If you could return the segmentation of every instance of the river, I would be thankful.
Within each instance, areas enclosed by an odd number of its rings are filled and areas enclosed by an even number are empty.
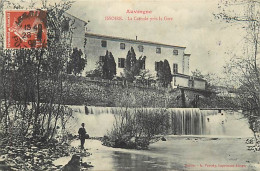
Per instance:
[[[102,145],[100,141],[91,139],[87,140],[85,146],[92,155],[83,159],[83,161],[90,162],[94,167],[89,170],[93,170],[160,170],[260,170],[260,157],[259,152],[253,152],[248,150],[245,141],[247,137],[252,137],[252,133],[248,127],[247,120],[238,113],[230,111],[223,111],[219,113],[215,111],[204,111],[200,113],[189,110],[189,116],[196,115],[204,119],[200,121],[194,117],[188,117],[195,122],[189,124],[183,123],[182,129],[177,130],[185,130],[186,125],[196,127],[195,123],[204,124],[203,131],[199,131],[200,135],[166,135],[166,141],[159,141],[150,145],[148,150],[132,150],[106,147]],[[86,129],[91,136],[103,136],[113,125],[114,115],[109,108],[92,108],[92,113],[86,115],[81,106],[81,109],[74,107],[74,121],[69,124],[72,132],[76,133],[78,128],[82,122],[86,122]],[[55,164],[66,164],[70,157],[58,159]],[[71,142],[73,146],[79,146],[79,140]],[[182,121],[188,121],[186,119]],[[178,109],[184,111],[183,109]]]

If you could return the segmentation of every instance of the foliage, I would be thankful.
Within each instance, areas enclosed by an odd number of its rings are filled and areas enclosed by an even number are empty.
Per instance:
[[[106,54],[103,59],[102,59],[97,62],[97,66],[96,69],[86,73],[86,76],[89,77],[100,77],[100,78],[112,80],[116,74],[116,65],[115,60],[112,53],[108,51],[106,51]]]
[[[162,61],[160,61],[159,66],[157,73],[157,79],[159,83],[160,84],[164,87],[168,87],[170,84],[172,80],[172,76],[170,66],[168,60],[165,59],[162,63]]]
[[[106,79],[111,79],[109,80],[113,79],[113,78],[116,74],[116,64],[113,56],[111,52],[106,51],[106,53],[103,63],[102,68],[103,74],[102,72],[102,77]]]
[[[41,8],[47,9],[47,16],[48,44],[46,48],[33,49],[1,50],[1,69],[0,73],[1,81],[1,98],[3,98],[1,105],[1,111],[3,114],[1,121],[4,125],[4,133],[11,139],[14,137],[22,139],[29,136],[33,136],[36,141],[49,142],[54,136],[57,123],[61,120],[64,130],[66,121],[71,115],[70,110],[63,105],[63,89],[70,85],[64,85],[64,81],[66,73],[66,62],[71,54],[71,42],[67,40],[72,34],[72,29],[65,31],[62,28],[62,24],[65,19],[64,12],[70,8],[71,2],[68,1],[53,5],[48,4],[43,2]],[[22,3],[18,5],[8,2],[9,8],[23,9]],[[15,126],[19,128],[19,131],[14,130]],[[17,135],[13,133],[20,133]]]
[[[142,85],[143,86],[147,86],[151,85],[154,81],[154,78],[151,74],[149,70],[143,69],[142,69],[139,74],[139,75],[134,78],[136,78],[135,82]]]
[[[195,71],[191,71],[192,76],[198,78],[204,79],[205,76],[202,74],[200,70],[196,69]]]
[[[84,77],[77,77],[70,74],[64,81],[64,85],[68,85],[63,90],[64,104],[71,105],[82,105],[86,104],[90,105],[99,106],[102,104],[104,106],[117,106],[117,107],[130,105],[132,107],[166,107],[180,107],[179,102],[180,99],[177,98],[179,92],[168,92],[165,88],[158,89],[150,87],[145,86],[141,87],[134,86],[134,83],[127,86],[122,83],[122,81],[113,81],[105,80],[101,81],[94,80]],[[125,103],[126,100],[122,100],[124,96],[129,98],[127,99],[131,101],[131,103]]]
[[[157,110],[149,110],[149,108],[145,108],[146,106],[146,102],[149,101],[147,94],[146,95],[144,91],[140,92],[137,96],[134,94],[138,89],[131,89],[127,88],[120,96],[120,103],[117,105],[122,107],[121,112],[115,116],[115,121],[113,127],[103,139],[103,144],[109,146],[123,148],[129,148],[146,149],[151,141],[155,135],[164,134],[168,131],[169,127],[169,114],[166,109],[162,109],[158,108]],[[142,97],[142,101],[138,101],[137,97]],[[151,94],[154,101],[156,94]],[[155,99],[159,101],[159,97]]]
[[[216,86],[220,86],[224,84],[224,82],[223,78],[219,77],[218,75],[214,73],[210,73],[202,74],[202,72],[200,70],[196,69],[195,71],[191,71],[193,77],[200,78],[206,80],[206,89],[209,90],[214,90]]]
[[[84,69],[85,67],[86,61],[87,60],[82,57],[83,53],[82,53],[81,49],[74,48],[72,54],[70,56],[67,66],[67,73],[72,74],[70,73],[74,73],[76,75],[80,74]]]
[[[149,144],[151,139],[156,135],[163,134],[167,132],[169,128],[169,116],[166,110],[167,109],[150,110],[142,108],[138,108],[134,109],[124,108],[120,114],[115,116],[115,122],[113,128],[109,133],[107,137],[103,142],[104,145],[106,145],[118,148],[129,148],[146,149]]]
[[[140,56],[138,60],[136,59],[136,55],[133,47],[131,47],[131,48],[128,52],[126,57],[125,64],[124,75],[127,81],[132,82],[136,79],[136,76],[138,76],[144,67],[143,65],[145,64],[146,56]]]
[[[225,67],[227,76],[228,76],[229,80],[228,82],[230,87],[237,89],[237,96],[236,107],[243,110],[247,118],[248,118],[251,130],[254,132],[255,138],[258,143],[260,138],[256,134],[260,132],[260,78],[259,55],[259,41],[260,19],[260,2],[248,0],[244,1],[238,0],[234,0],[232,1],[227,1],[220,3],[219,7],[220,11],[215,17],[233,25],[240,27],[244,30],[245,35],[244,39],[244,46],[242,49],[242,53],[234,53],[230,63]]]

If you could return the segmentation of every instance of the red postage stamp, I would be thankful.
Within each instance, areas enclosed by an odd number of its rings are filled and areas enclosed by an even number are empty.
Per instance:
[[[6,10],[5,13],[5,48],[9,49],[30,48],[43,48],[47,47],[47,11],[43,10]]]

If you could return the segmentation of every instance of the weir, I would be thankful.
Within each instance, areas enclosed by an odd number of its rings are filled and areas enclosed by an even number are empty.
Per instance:
[[[230,136],[251,136],[252,132],[249,128],[248,124],[247,119],[243,118],[243,115],[239,113],[231,111],[224,111],[222,110],[220,114],[218,110],[201,110],[198,108],[168,108],[167,111],[169,118],[170,129],[168,130],[168,134],[179,135],[207,135]],[[80,126],[80,122],[86,122],[86,128],[89,132],[91,136],[102,136],[106,134],[108,130],[113,127],[114,120],[114,116],[125,112],[126,108],[114,107],[78,106],[69,106],[73,111],[74,115],[77,115],[78,121]],[[141,108],[149,113],[149,111],[158,110],[158,108]],[[128,113],[132,113],[139,109],[128,108]]]

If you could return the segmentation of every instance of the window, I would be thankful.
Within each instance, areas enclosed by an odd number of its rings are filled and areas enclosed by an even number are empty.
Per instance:
[[[125,66],[125,58],[118,58],[118,67],[120,68],[124,68]]]
[[[141,45],[138,46],[139,52],[143,52],[144,47]]]
[[[178,73],[178,64],[174,63],[173,66],[173,72],[174,74]]]
[[[103,40],[101,42],[101,46],[103,47],[107,47],[107,41]]]
[[[104,62],[105,60],[105,56],[100,56],[99,58],[99,62]]]
[[[125,49],[125,43],[120,43],[120,49]]]
[[[160,53],[159,54],[161,53],[161,48],[156,48],[156,53]]]
[[[142,60],[142,64],[141,69],[145,69],[145,60]]]
[[[178,50],[173,50],[173,55],[178,55]]]
[[[194,86],[194,80],[189,80],[189,87],[193,88]]]
[[[163,67],[161,65],[163,64],[160,62],[155,62],[155,71],[157,71],[161,68],[159,67]]]
[[[190,76],[189,79],[189,87],[193,88],[194,86],[194,77]]]

